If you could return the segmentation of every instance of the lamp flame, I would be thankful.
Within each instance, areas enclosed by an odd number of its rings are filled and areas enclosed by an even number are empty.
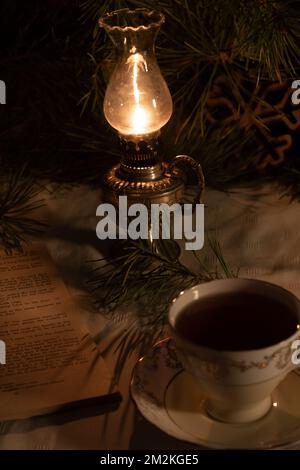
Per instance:
[[[142,70],[144,72],[148,72],[147,64],[142,54],[138,53],[134,53],[128,58],[126,62],[129,66],[130,70],[132,68],[133,85],[133,89],[135,105],[134,105],[131,117],[132,125],[132,129],[134,134],[142,134],[147,130],[147,126],[150,120],[149,113],[140,103],[141,101],[141,93],[138,86],[138,78],[139,70]]]

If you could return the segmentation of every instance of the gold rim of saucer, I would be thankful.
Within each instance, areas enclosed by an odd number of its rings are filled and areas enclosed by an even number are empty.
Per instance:
[[[224,449],[272,449],[285,448],[296,445],[300,440],[300,414],[291,416],[285,413],[285,407],[293,408],[293,402],[300,394],[300,370],[291,372],[276,390],[273,396],[273,407],[265,416],[251,423],[239,424],[232,424],[216,421],[205,413],[198,415],[197,430],[208,425],[210,431],[206,437],[193,434],[192,430],[183,429],[171,416],[166,404],[166,398],[171,386],[184,371],[177,358],[173,340],[169,337],[157,342],[149,352],[138,360],[133,370],[131,385],[131,396],[141,414],[154,425],[170,436],[174,438],[208,448]],[[223,438],[218,440],[213,439],[211,432],[217,426]],[[289,388],[293,383],[297,384],[292,397]],[[225,440],[232,434],[232,443]],[[196,416],[194,408],[190,413],[190,416]],[[243,445],[242,439],[246,441],[248,445]],[[239,438],[241,434],[245,433],[243,439]],[[285,439],[287,433],[293,434]],[[195,390],[200,393],[196,386]],[[300,408],[295,405],[295,409]]]

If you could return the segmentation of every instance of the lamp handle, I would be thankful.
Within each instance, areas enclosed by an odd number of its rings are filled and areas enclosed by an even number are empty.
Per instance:
[[[193,202],[193,206],[194,206],[199,203],[202,203],[202,201],[205,185],[205,180],[201,165],[193,158],[187,155],[177,155],[171,163],[171,167],[170,168],[171,172],[174,170],[178,163],[182,162],[190,166],[197,178],[199,185],[199,189],[196,196],[195,197]]]

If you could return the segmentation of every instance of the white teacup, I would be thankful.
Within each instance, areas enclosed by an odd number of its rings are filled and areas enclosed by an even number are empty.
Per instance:
[[[271,394],[278,385],[293,368],[300,367],[292,364],[292,345],[300,336],[300,330],[296,329],[294,334],[279,343],[261,349],[234,351],[221,351],[208,348],[192,342],[180,334],[176,326],[176,322],[183,311],[190,304],[196,301],[201,306],[201,299],[205,300],[207,305],[207,298],[219,294],[245,293],[262,296],[277,301],[282,305],[286,305],[290,312],[293,312],[298,320],[298,329],[300,324],[300,302],[293,294],[278,286],[263,281],[243,279],[228,279],[213,281],[201,284],[182,292],[171,304],[168,317],[179,358],[186,370],[196,378],[200,385],[203,392],[207,397],[206,409],[209,414],[219,420],[234,423],[245,423],[259,419],[269,411],[272,405]],[[245,329],[247,326],[247,319],[245,319]]]

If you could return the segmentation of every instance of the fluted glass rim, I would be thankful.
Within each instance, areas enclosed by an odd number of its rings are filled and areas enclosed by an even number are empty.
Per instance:
[[[131,31],[141,31],[150,30],[156,28],[160,28],[165,21],[165,15],[162,13],[157,11],[144,8],[131,9],[127,8],[122,8],[108,13],[101,17],[98,21],[100,27],[102,27],[108,31],[118,31],[122,32]],[[149,22],[147,25],[143,24],[136,26],[127,26],[111,25],[108,21],[112,19],[114,16],[116,17],[120,15],[124,16],[125,14],[129,16],[134,15],[143,14],[146,19],[147,17],[149,21],[153,16],[153,21]]]

